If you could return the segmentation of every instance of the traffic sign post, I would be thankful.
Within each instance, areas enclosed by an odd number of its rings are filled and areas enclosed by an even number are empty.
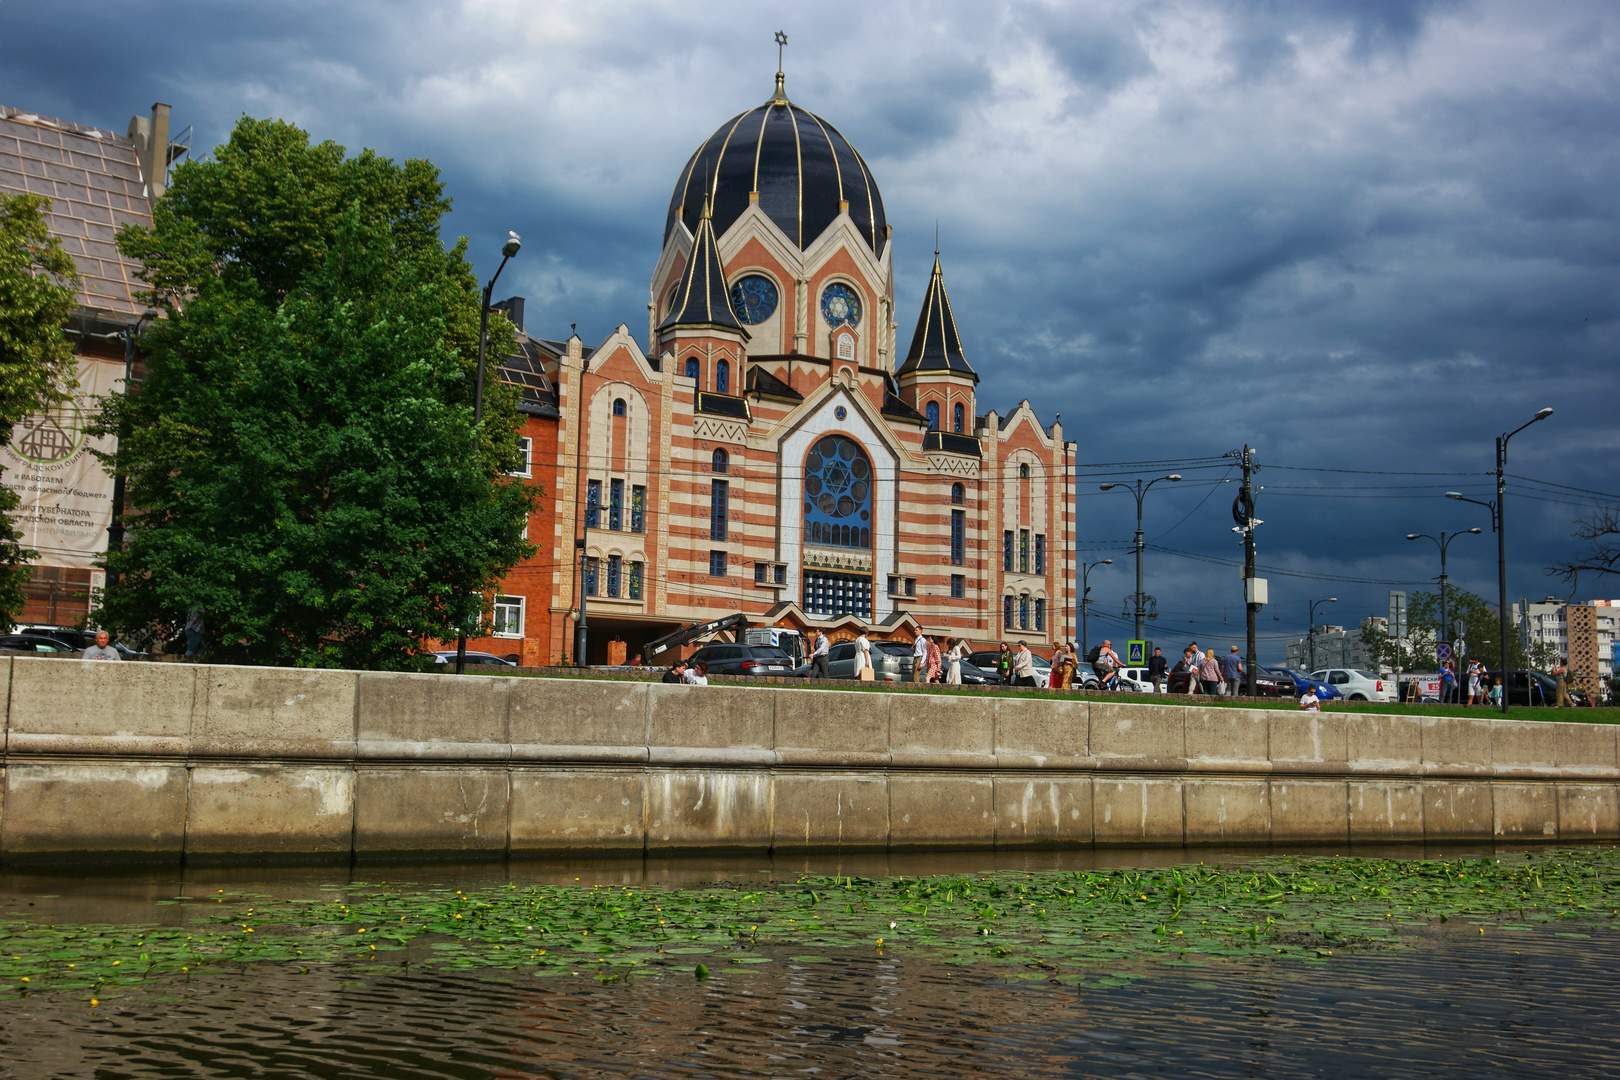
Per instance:
[[[1439,662],[1444,662],[1453,658],[1453,651],[1452,647],[1449,643],[1441,642],[1436,645],[1436,657]]]
[[[1141,667],[1146,665],[1146,658],[1149,644],[1143,640],[1127,641],[1126,665],[1132,667]]]

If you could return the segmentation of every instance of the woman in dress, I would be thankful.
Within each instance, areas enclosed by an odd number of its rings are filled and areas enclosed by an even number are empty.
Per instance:
[[[948,662],[948,670],[947,681],[949,685],[962,685],[961,664],[966,655],[965,639],[953,639],[946,654]]]
[[[1066,690],[1069,686],[1076,668],[1075,658],[1064,643],[1059,642],[1051,658],[1050,690]]]
[[[931,684],[940,682],[943,661],[940,647],[937,640],[931,640],[928,647],[927,660],[927,682]]]

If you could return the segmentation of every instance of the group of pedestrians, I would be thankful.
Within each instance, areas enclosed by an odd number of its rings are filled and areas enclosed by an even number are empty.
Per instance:
[[[962,685],[961,665],[972,650],[965,638],[944,638],[944,646],[920,633],[913,641],[913,682],[949,685]]]
[[[1218,657],[1213,647],[1202,651],[1195,641],[1186,646],[1174,672],[1187,675],[1185,691],[1188,695],[1201,693],[1207,695],[1240,696],[1247,671],[1236,645],[1232,645],[1224,656]],[[1159,658],[1160,650],[1155,649],[1155,659]]]

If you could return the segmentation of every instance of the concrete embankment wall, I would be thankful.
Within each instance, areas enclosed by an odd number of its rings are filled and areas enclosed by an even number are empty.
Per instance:
[[[14,659],[0,662],[5,714],[0,859],[337,857],[483,856],[691,849],[881,849],[890,848],[1613,839],[1620,837],[1620,767],[1615,726],[1116,703],[1107,701],[710,686],[701,688],[625,682]]]

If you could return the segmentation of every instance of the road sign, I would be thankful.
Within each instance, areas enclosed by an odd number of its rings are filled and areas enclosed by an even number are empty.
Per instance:
[[[1126,665],[1133,667],[1145,666],[1146,660],[1147,642],[1139,640],[1127,642],[1127,648]]]
[[[1391,637],[1401,639],[1407,637],[1408,595],[1404,590],[1392,590],[1389,594],[1389,622],[1388,631]]]
[[[1453,658],[1453,654],[1452,645],[1442,642],[1436,645],[1436,656],[1438,661],[1444,662]]]

